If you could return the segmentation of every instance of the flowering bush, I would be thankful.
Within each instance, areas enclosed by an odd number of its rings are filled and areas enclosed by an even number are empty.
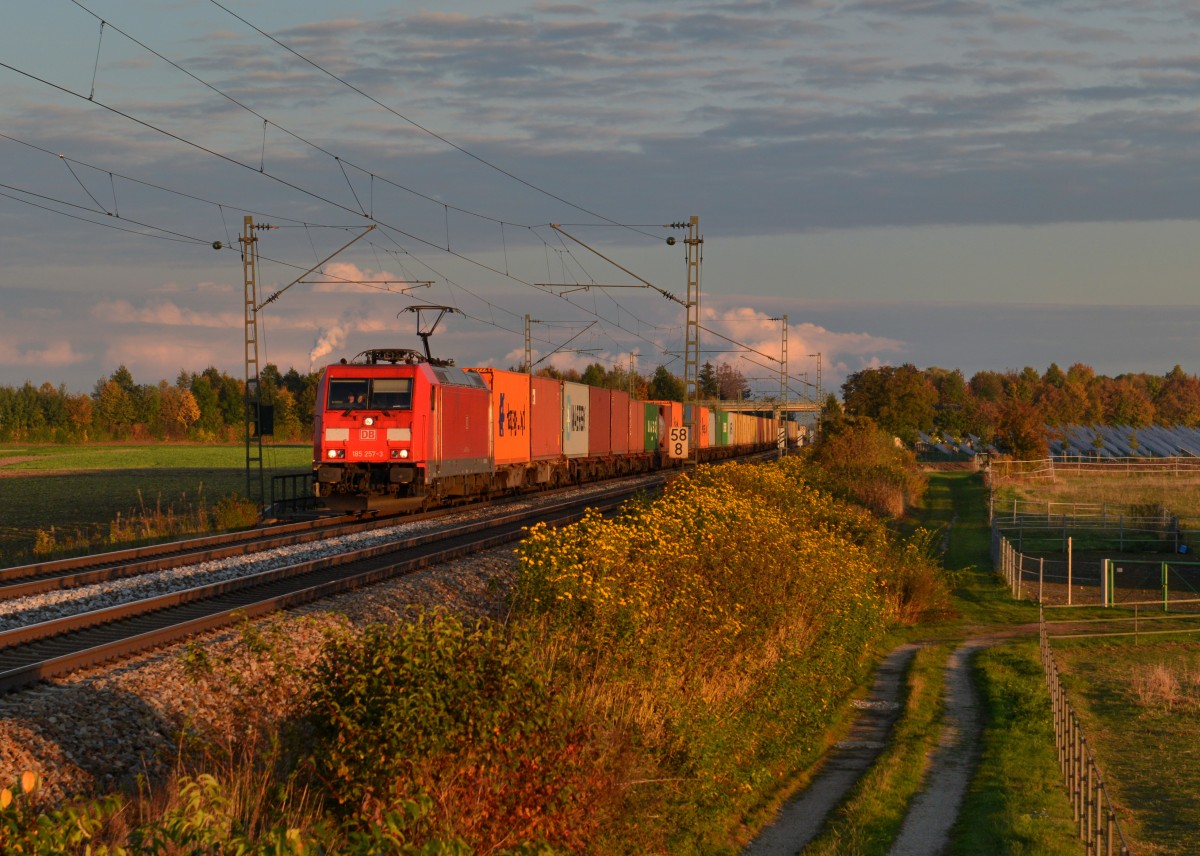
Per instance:
[[[608,847],[631,850],[657,816],[672,819],[659,825],[664,850],[712,847],[729,834],[719,821],[751,803],[779,772],[798,769],[813,758],[840,698],[857,682],[870,653],[892,621],[900,618],[905,587],[898,585],[893,559],[906,553],[871,514],[810,486],[802,463],[704,468],[676,480],[659,501],[637,503],[612,520],[593,513],[564,529],[535,526],[520,548],[520,580],[514,600],[516,620],[535,623],[545,638],[540,646],[560,669],[574,675],[572,703],[640,747],[639,776],[672,782],[672,787],[632,787]]]

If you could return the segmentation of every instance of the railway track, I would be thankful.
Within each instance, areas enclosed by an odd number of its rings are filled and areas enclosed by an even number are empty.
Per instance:
[[[252,530],[221,534],[28,565],[0,568],[0,602],[47,592],[121,579],[192,564],[257,553],[274,548],[304,544],[342,535],[395,525],[397,516],[381,517],[365,521],[348,517],[275,525]],[[420,521],[451,513],[449,509],[403,517],[408,521]]]
[[[644,480],[541,506],[492,515],[482,520],[267,571],[0,632],[0,693],[5,693],[82,668],[141,652],[234,622],[320,599],[519,539],[525,527],[542,520],[558,525],[578,520],[589,507],[609,512],[647,486]],[[219,548],[236,550],[232,556],[251,552],[246,542]],[[93,566],[83,572],[89,574],[110,572]],[[330,537],[328,532],[307,539]],[[379,521],[377,527],[394,521]]]

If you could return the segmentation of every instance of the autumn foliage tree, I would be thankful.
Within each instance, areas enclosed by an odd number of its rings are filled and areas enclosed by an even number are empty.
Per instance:
[[[1177,365],[1163,376],[1133,372],[1112,377],[1097,375],[1091,367],[1077,362],[1064,371],[1053,363],[1042,373],[1028,366],[1019,371],[979,371],[965,382],[960,372],[934,367],[921,371],[910,365],[866,369],[849,376],[843,387],[846,414],[871,417],[881,428],[909,441],[919,432],[930,432],[957,439],[972,435],[987,443],[993,442],[1018,457],[1042,457],[1046,454],[1048,429],[1072,424],[1132,426],[1159,424],[1200,427],[1200,380]]]

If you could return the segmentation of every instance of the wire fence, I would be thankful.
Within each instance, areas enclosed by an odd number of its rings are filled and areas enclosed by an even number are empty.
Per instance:
[[[990,502],[993,562],[1018,599],[1031,598],[1043,604],[1146,605],[1159,602],[1164,609],[1200,610],[1200,562],[1191,545],[1200,540],[1200,518],[1180,518],[1161,508],[1122,508],[1103,503],[1063,503],[1014,500],[1000,505]]]
[[[1129,636],[1135,637],[1200,632],[1200,561],[1193,561],[1185,541],[1190,531],[1177,518],[1162,514],[1130,514],[1123,510],[1084,504],[1040,506],[1037,510],[1016,505],[992,517],[992,555],[994,566],[1016,599],[1035,599],[1039,604],[1039,632],[1042,663],[1051,698],[1058,758],[1080,837],[1090,854],[1130,854],[1101,772],[1063,686],[1050,640]],[[1047,619],[1048,611],[1068,615],[1078,607],[1101,607],[1102,615],[1092,611],[1086,617]],[[1076,540],[1087,549],[1075,551]]]
[[[1052,479],[1058,474],[1089,474],[1119,476],[1163,475],[1168,476],[1186,475],[1193,476],[1200,472],[1200,457],[1147,457],[1103,458],[1084,456],[1059,456],[1033,460],[1009,460],[1001,458],[992,458],[987,462],[992,479]]]
[[[1088,854],[1119,854],[1125,856],[1131,852],[1116,816],[1115,806],[1108,794],[1102,774],[1064,688],[1051,648],[1043,614],[1040,621],[1040,647],[1042,663],[1051,698],[1055,737],[1061,773],[1072,805],[1078,836],[1085,843]]]

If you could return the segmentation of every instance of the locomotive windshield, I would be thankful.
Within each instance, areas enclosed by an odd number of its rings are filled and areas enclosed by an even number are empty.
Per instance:
[[[330,380],[327,409],[334,410],[369,409],[380,410],[411,410],[412,378],[335,378]]]

